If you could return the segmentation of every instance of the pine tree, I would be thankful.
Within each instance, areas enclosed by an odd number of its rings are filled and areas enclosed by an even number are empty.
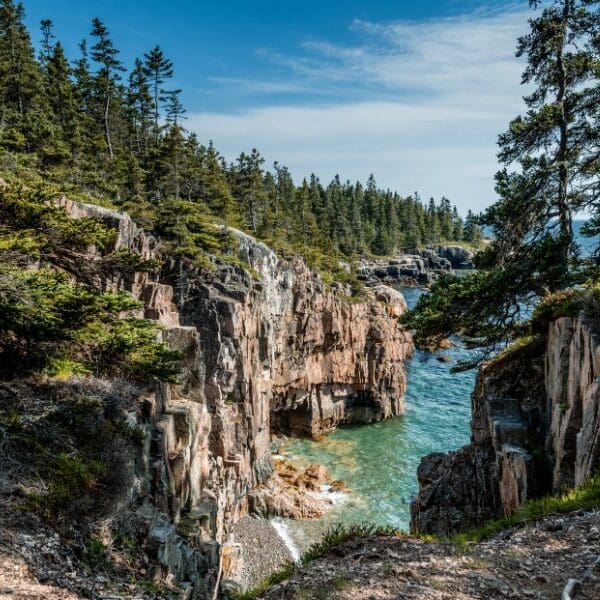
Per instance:
[[[256,232],[260,226],[267,197],[264,185],[262,165],[264,164],[264,159],[255,148],[249,155],[245,153],[241,154],[233,171],[234,192],[240,203],[241,207],[247,226],[252,232]]]
[[[99,64],[99,69],[96,75],[95,81],[102,108],[102,118],[106,142],[110,158],[114,158],[113,140],[111,133],[111,108],[116,98],[117,92],[117,85],[121,78],[120,73],[125,70],[118,58],[119,51],[114,46],[109,36],[109,32],[99,18],[94,18],[92,22],[92,30],[91,35],[96,39],[96,43],[92,46],[91,53],[93,60]]]
[[[52,119],[60,135],[60,142],[64,149],[64,154],[61,158],[65,160],[80,146],[79,111],[75,88],[71,80],[71,70],[60,42],[56,42],[52,49],[52,53],[46,64],[46,93],[52,115]]]
[[[0,101],[3,109],[0,119],[0,130],[3,142],[15,149],[25,149],[32,150],[36,138],[45,137],[32,114],[37,113],[37,119],[42,119],[45,106],[45,97],[43,91],[43,83],[40,68],[35,60],[29,34],[23,23],[24,11],[22,4],[16,4],[11,0],[3,0],[0,4]]]
[[[464,240],[476,246],[479,246],[483,238],[483,234],[478,224],[475,216],[471,210],[469,210],[466,217],[465,221],[464,230]]]
[[[220,156],[211,142],[204,152],[202,157],[200,183],[200,198],[209,207],[213,214],[217,215],[221,219],[228,225],[233,226],[239,225],[239,217],[236,210],[237,207],[226,178],[221,166]]]
[[[590,157],[596,157],[596,136],[593,131],[595,117],[600,109],[600,90],[597,79],[597,41],[600,34],[600,16],[596,2],[585,0],[554,0],[535,18],[530,20],[530,32],[519,39],[517,55],[527,57],[527,65],[523,75],[523,83],[537,86],[532,93],[524,99],[529,112],[512,120],[509,130],[499,137],[500,152],[498,157],[507,166],[517,162],[532,184],[525,187],[532,194],[528,201],[531,211],[537,211],[534,228],[526,236],[548,246],[555,255],[554,260],[564,267],[551,284],[554,289],[567,283],[569,265],[573,256],[574,246],[572,223],[572,212],[595,202],[595,188],[590,185],[590,178],[595,176],[595,172],[589,172]],[[548,238],[548,229],[552,231],[555,217],[559,232]],[[529,2],[535,9],[541,4],[538,0]]]
[[[127,99],[132,128],[132,132],[134,137],[134,147],[139,162],[147,158],[149,149],[148,144],[151,111],[153,106],[148,78],[141,59],[136,59],[134,66],[129,76],[129,83]]]
[[[173,63],[165,57],[163,52],[158,45],[148,53],[144,55],[144,66],[146,74],[149,78],[151,87],[153,101],[155,141],[158,144],[160,129],[159,124],[161,104],[165,102],[167,98],[167,92],[163,87],[165,83],[173,77]]]
[[[42,32],[41,48],[39,56],[39,60],[42,66],[46,66],[48,62],[51,58],[53,53],[53,41],[55,37],[53,33],[53,22],[49,19],[44,19],[40,22],[41,34]]]

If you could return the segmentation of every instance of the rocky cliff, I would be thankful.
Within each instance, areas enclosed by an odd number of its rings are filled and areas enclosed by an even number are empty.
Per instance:
[[[151,434],[141,477],[147,481],[140,512],[148,522],[148,545],[162,570],[162,578],[169,576],[201,598],[222,579],[235,578],[239,565],[240,550],[231,537],[232,525],[256,505],[272,512],[282,507],[291,512],[302,500],[282,498],[289,493],[273,473],[270,444],[272,432],[316,437],[343,423],[370,422],[402,414],[405,387],[404,360],[412,350],[411,335],[400,328],[396,318],[406,309],[402,295],[387,286],[376,286],[365,299],[349,299],[345,286],[328,286],[299,259],[280,260],[267,246],[240,232],[233,232],[239,243],[238,257],[249,267],[245,268],[214,258],[214,271],[181,272],[168,266],[158,274],[116,274],[100,284],[113,289],[125,289],[144,302],[144,317],[159,321],[169,345],[183,354],[183,373],[180,384],[161,384],[140,401],[138,419]],[[65,200],[60,202],[72,217],[94,216],[118,230],[115,249],[126,248],[146,258],[158,257],[158,243],[138,229],[127,215]],[[185,519],[192,536],[182,536],[176,525]]]
[[[600,459],[600,341],[582,318],[561,317],[549,323],[546,335],[533,337],[483,367],[480,371],[472,400],[472,444],[456,452],[431,455],[423,459],[418,471],[420,493],[412,505],[412,526],[413,531],[445,534],[480,525],[486,519],[510,513],[527,500],[581,485],[597,472]]]

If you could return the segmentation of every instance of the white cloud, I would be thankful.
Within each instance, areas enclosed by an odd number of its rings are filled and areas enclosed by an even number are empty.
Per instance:
[[[228,159],[233,159],[241,150],[258,147],[267,159],[288,165],[297,179],[313,172],[326,181],[338,172],[344,179],[365,179],[372,171],[380,184],[406,194],[418,189],[423,197],[447,195],[465,212],[468,208],[479,210],[493,201],[493,174],[497,168],[495,138],[522,108],[519,82],[522,65],[514,56],[516,37],[527,30],[527,12],[513,7],[503,12],[418,23],[368,23],[356,20],[352,26],[361,40],[354,46],[338,46],[325,41],[306,42],[298,56],[289,57],[262,51],[264,58],[285,68],[285,75],[277,80],[238,83],[275,93],[297,92],[300,100],[294,103],[272,103],[234,112],[206,112],[190,115],[186,125],[206,140],[211,138]],[[328,101],[315,104],[315,98],[327,97]]]

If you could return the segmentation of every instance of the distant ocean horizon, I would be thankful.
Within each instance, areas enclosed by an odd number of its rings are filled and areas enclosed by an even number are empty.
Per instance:
[[[592,256],[596,250],[597,251],[600,245],[600,236],[596,235],[591,237],[584,236],[581,232],[583,225],[590,219],[581,217],[573,220],[573,226],[575,239],[580,248],[582,256]],[[491,237],[491,232],[486,228],[484,228],[484,235]]]

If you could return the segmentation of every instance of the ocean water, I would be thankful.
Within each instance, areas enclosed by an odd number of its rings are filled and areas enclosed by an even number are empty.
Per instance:
[[[409,504],[417,489],[416,470],[422,457],[428,453],[456,449],[469,442],[470,408],[470,394],[473,388],[475,375],[474,371],[455,374],[451,373],[451,367],[459,360],[469,357],[469,352],[459,345],[453,349],[433,353],[418,351],[406,365],[408,381],[405,414],[398,418],[375,424],[340,428],[320,441],[296,440],[284,449],[284,455],[305,464],[319,463],[327,467],[334,477],[342,480],[352,491],[344,498],[337,498],[335,506],[322,522],[369,522],[408,530],[410,515]],[[409,306],[414,305],[422,291],[415,288],[402,288]],[[297,536],[303,528],[302,524],[289,525]],[[439,361],[441,355],[447,356],[451,362]],[[318,526],[304,524],[305,531]]]

